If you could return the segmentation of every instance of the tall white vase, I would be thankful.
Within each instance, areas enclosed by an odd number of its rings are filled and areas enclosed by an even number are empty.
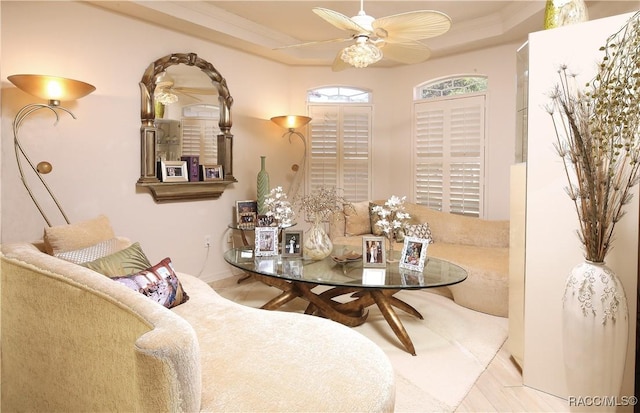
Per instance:
[[[575,411],[590,410],[607,411],[607,406],[586,406],[580,403],[589,397],[619,397],[624,372],[628,337],[628,312],[626,296],[621,281],[614,272],[603,263],[595,263],[586,261],[573,268],[566,282],[563,300],[563,347],[569,398],[574,397]],[[609,411],[615,411],[615,407],[611,407]]]

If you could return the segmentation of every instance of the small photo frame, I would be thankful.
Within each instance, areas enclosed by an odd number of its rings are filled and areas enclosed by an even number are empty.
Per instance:
[[[266,227],[277,227],[277,223],[274,216],[272,215],[262,215],[262,214],[257,216],[257,226]]]
[[[255,257],[273,256],[278,254],[278,228],[274,227],[255,227]]]
[[[303,232],[300,230],[284,230],[282,238],[282,257],[301,257],[302,255]]]
[[[399,267],[415,271],[423,271],[427,253],[427,249],[429,244],[429,240],[415,237],[405,237],[402,253],[399,265]]]
[[[204,165],[200,165],[201,169],[200,173],[201,175],[202,181],[210,181],[223,180],[224,178],[222,165],[208,165],[202,164]]]
[[[365,236],[362,240],[362,247],[363,267],[386,267],[385,238],[381,237]]]
[[[200,181],[199,164],[199,156],[182,156],[179,160],[187,162],[188,174],[188,178],[190,182],[196,182]]]
[[[189,180],[186,161],[161,161],[161,176],[163,182],[185,182]]]
[[[253,200],[245,200],[243,201],[236,201],[236,222],[239,229],[252,229],[256,226],[257,214],[257,201]]]

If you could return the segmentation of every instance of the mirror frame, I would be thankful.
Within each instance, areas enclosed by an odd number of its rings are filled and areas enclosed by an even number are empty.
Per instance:
[[[175,53],[163,57],[150,64],[144,73],[139,84],[141,95],[141,126],[140,130],[141,146],[141,174],[136,186],[150,191],[156,202],[177,201],[182,200],[219,198],[227,186],[237,181],[233,175],[233,136],[230,131],[232,125],[231,114],[231,108],[233,101],[225,80],[212,64],[192,53]],[[217,135],[218,159],[218,164],[223,166],[224,179],[219,181],[181,182],[161,182],[157,176],[157,165],[156,146],[158,131],[154,124],[155,120],[155,112],[154,95],[156,78],[169,67],[177,64],[184,64],[197,67],[211,79],[213,86],[217,89],[220,112],[219,127],[221,133]]]

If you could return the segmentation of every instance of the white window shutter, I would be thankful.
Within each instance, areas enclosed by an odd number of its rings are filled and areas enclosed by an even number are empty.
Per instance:
[[[370,106],[351,105],[309,105],[309,115],[312,119],[310,126],[309,182],[308,191],[313,192],[322,186],[339,188],[346,199],[352,202],[356,202],[369,199],[370,195],[370,159],[372,110]]]
[[[217,138],[220,133],[219,124],[219,109],[216,105],[202,104],[193,104],[184,107],[181,120],[182,126],[182,141],[183,147],[182,154],[185,156],[199,156],[199,163],[202,164],[214,165],[218,163],[217,158]]]
[[[475,95],[451,99],[415,102],[414,111],[414,138],[415,146],[414,165],[416,178],[414,194],[416,202],[442,211],[474,216],[483,216],[484,144],[485,127],[484,123],[485,95]]]
[[[195,155],[199,155],[199,163],[213,165],[217,164],[217,136],[219,132],[218,120],[204,119],[182,118],[182,130],[183,156]]]
[[[338,177],[338,167],[337,163],[338,155],[338,130],[340,122],[338,108],[334,106],[311,106],[309,116],[313,119],[310,123],[310,162],[308,162],[309,168],[309,192],[313,192],[323,186],[330,187],[337,185]]]

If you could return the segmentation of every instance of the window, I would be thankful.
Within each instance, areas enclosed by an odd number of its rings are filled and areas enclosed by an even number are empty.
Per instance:
[[[310,145],[308,168],[308,190],[312,192],[322,186],[339,188],[346,199],[352,202],[364,201],[370,198],[371,147],[372,107],[369,103],[371,93],[361,90],[342,87],[333,87],[312,90],[308,94],[308,112],[311,117],[309,139]],[[320,101],[328,103],[316,103]]]
[[[415,202],[441,211],[473,216],[483,216],[484,169],[485,113],[485,93],[477,93],[478,84],[486,86],[486,78],[456,78],[418,86],[415,95],[428,97],[414,102],[414,157],[413,161],[415,174],[414,195]],[[467,92],[462,92],[464,85],[468,85]],[[437,95],[446,97],[433,98]]]
[[[196,155],[200,157],[199,164],[217,164],[217,136],[220,132],[219,125],[219,109],[216,105],[200,104],[186,106],[183,108],[182,127],[182,155],[186,156],[191,155]]]
[[[487,87],[487,77],[456,77],[434,82],[427,83],[417,87],[416,99],[424,99],[473,93],[486,91]]]

